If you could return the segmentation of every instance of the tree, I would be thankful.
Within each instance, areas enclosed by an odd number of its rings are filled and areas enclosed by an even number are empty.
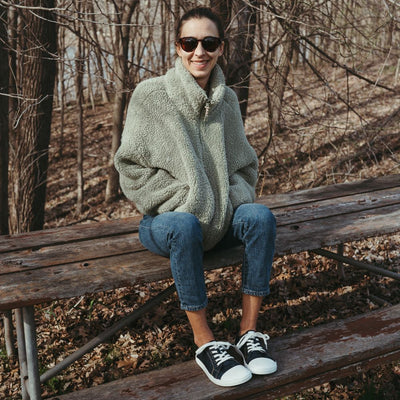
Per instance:
[[[9,73],[8,69],[7,32],[7,10],[4,6],[0,6],[0,234],[8,234],[8,148],[8,122],[8,77]]]
[[[77,34],[77,41],[75,53],[75,80],[76,98],[77,120],[77,204],[77,213],[81,214],[83,210],[84,194],[83,156],[84,152],[83,146],[84,148],[83,139],[84,135],[83,108],[83,88],[84,62],[85,57],[84,52],[81,24],[80,22],[82,18],[82,2],[76,3],[78,16],[77,25],[75,31]]]
[[[300,7],[301,0],[291,0],[280,3],[287,8],[282,10],[277,10],[272,2],[268,5],[275,15],[286,15],[283,24],[283,32],[281,36],[281,44],[279,56],[266,61],[265,65],[268,69],[265,74],[266,78],[265,85],[267,89],[267,107],[268,119],[267,134],[270,138],[275,134],[279,133],[280,129],[280,123],[282,111],[282,103],[293,58],[293,53],[298,35],[298,18],[300,14],[301,6]],[[283,21],[278,18],[279,23]]]
[[[257,12],[256,6],[258,2],[253,0],[248,1],[242,0],[226,1],[228,0],[212,0],[211,5],[218,13],[224,21],[225,28],[228,28],[229,41],[227,43],[226,57],[227,61],[222,64],[225,72],[227,85],[231,86],[238,96],[243,121],[246,117],[248,103],[250,79],[252,68],[252,58],[254,43],[254,37],[256,28]]]
[[[10,161],[13,167],[10,171],[11,198],[10,207],[10,225],[12,233],[41,229],[44,222],[44,209],[46,194],[46,184],[48,161],[48,146],[49,146],[54,84],[56,71],[56,54],[57,32],[54,13],[50,9],[54,8],[54,0],[26,0],[23,8],[17,8],[18,20],[18,34],[17,38],[18,46],[11,49],[16,55],[16,70],[11,72],[16,76],[17,90],[12,96],[17,96],[18,110],[13,117],[11,124],[13,128],[10,133]],[[30,7],[35,8],[33,13]]]
[[[116,83],[113,115],[112,144],[109,161],[108,170],[108,178],[106,192],[106,201],[110,202],[118,195],[119,189],[119,176],[114,166],[114,156],[120,145],[123,125],[124,114],[126,106],[127,96],[126,92],[127,84],[126,86],[128,71],[128,54],[131,28],[130,23],[133,13],[140,0],[131,0],[127,2],[119,0],[114,2],[115,8],[115,13],[117,18],[116,25],[116,45],[114,55],[114,68]]]
[[[8,153],[9,149],[8,142],[8,89],[8,53],[7,46],[8,42],[7,35],[7,9],[0,5],[0,235],[8,234],[8,160],[9,158]],[[11,356],[15,353],[12,321],[12,315],[11,311],[6,311],[4,317],[4,331],[7,355]]]

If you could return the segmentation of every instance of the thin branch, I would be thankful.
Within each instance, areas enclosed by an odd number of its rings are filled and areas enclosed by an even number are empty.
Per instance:
[[[330,56],[324,51],[317,46],[310,40],[305,36],[303,35],[299,35],[299,38],[303,40],[311,46],[326,58],[333,63],[339,67],[345,70],[352,75],[371,84],[371,85],[383,88],[394,93],[397,93],[397,90],[389,87],[385,85],[380,84],[360,74],[353,68],[341,63],[332,57]]]

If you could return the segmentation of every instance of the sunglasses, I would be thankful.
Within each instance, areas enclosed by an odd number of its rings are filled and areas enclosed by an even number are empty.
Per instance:
[[[201,42],[203,47],[205,51],[210,52],[215,52],[221,44],[222,42],[220,38],[209,36],[208,36],[201,40],[200,40],[193,37],[186,37],[180,38],[177,42],[185,52],[190,52],[194,51],[197,47],[198,46],[198,42]]]

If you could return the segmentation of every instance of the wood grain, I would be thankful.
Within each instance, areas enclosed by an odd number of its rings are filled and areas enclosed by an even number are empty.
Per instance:
[[[171,276],[168,259],[154,255],[143,248],[138,239],[139,216],[126,219],[87,224],[28,233],[21,235],[0,237],[0,311],[8,309],[123,287],[128,287],[139,282],[165,279]],[[378,235],[394,233],[400,230],[400,174],[375,179],[311,189],[280,195],[266,196],[258,200],[272,208],[277,220],[276,256],[321,248]],[[204,265],[207,270],[242,263],[242,248],[210,252],[205,255]]]
[[[374,312],[323,325],[290,335],[273,339],[269,343],[278,364],[278,371],[273,375],[253,377],[247,384],[231,388],[225,388],[214,385],[205,376],[195,362],[191,361],[143,374],[137,375],[77,392],[53,398],[52,400],[87,400],[92,399],[103,400],[123,400],[144,399],[148,400],[197,399],[271,399],[291,393],[370,368],[376,365],[398,359],[400,355],[400,304],[378,310]]]

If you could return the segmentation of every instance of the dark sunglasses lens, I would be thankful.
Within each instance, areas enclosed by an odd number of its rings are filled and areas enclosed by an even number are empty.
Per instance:
[[[207,38],[203,39],[202,44],[204,49],[209,52],[213,52],[217,50],[217,49],[221,43],[220,39],[219,38],[211,37],[205,37]]]
[[[198,43],[197,39],[193,38],[181,38],[180,41],[181,46],[183,50],[187,52],[191,52],[196,49]]]
[[[207,37],[202,40],[201,40],[203,48],[207,51],[209,52],[213,52],[217,50],[221,43],[220,39],[216,37]],[[191,37],[186,37],[188,38],[180,38],[179,42],[183,50],[187,52],[191,52],[195,50],[197,48],[198,42],[199,40],[195,38]]]

